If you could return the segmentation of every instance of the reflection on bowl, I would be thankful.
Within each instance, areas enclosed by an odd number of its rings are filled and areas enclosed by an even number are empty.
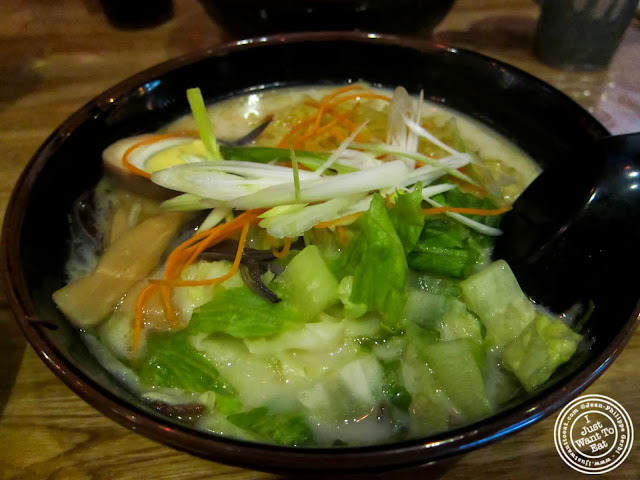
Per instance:
[[[594,381],[617,355],[636,327],[638,295],[630,288],[617,297],[598,298],[598,307],[581,328],[589,341],[540,388],[487,419],[437,435],[391,444],[352,448],[315,449],[269,446],[195,431],[189,425],[160,415],[111,376],[87,350],[78,333],[57,310],[50,295],[64,284],[63,272],[69,235],[67,220],[73,201],[95,184],[102,174],[101,151],[119,138],[158,129],[186,112],[185,90],[198,84],[207,100],[213,101],[258,88],[289,85],[332,84],[361,81],[384,87],[405,86],[410,93],[425,92],[425,98],[463,112],[503,134],[545,167],[577,145],[608,134],[597,121],[565,95],[515,68],[473,53],[440,47],[414,38],[342,32],[336,33],[294,34],[241,42],[181,57],[134,76],[97,97],[62,124],[38,150],[19,181],[7,210],[2,239],[3,280],[8,287],[7,296],[26,337],[48,367],[82,398],[109,417],[139,433],[176,448],[222,462],[260,469],[286,472],[311,471],[318,473],[379,471],[421,465],[469,451],[513,433],[554,412]],[[319,70],[317,59],[328,56],[334,59]],[[68,171],[77,172],[75,183],[68,183]],[[42,232],[47,231],[47,241],[42,243]]]
[[[302,1],[272,0],[200,0],[202,5],[214,21],[221,25],[234,35],[241,38],[275,33],[300,31],[355,30],[402,34],[429,33],[440,23],[452,7],[455,0],[306,0]]]

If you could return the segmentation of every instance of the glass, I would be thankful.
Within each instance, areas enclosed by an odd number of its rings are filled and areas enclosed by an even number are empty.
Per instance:
[[[599,70],[607,67],[619,45],[623,34],[630,23],[638,6],[638,0],[536,0],[542,8],[535,35],[534,52],[539,59],[548,64],[555,67],[576,70]]]

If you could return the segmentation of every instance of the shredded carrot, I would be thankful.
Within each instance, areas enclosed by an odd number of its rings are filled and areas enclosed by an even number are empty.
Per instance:
[[[339,225],[335,227],[335,232],[343,244],[348,244],[349,240],[345,227],[341,225]]]
[[[276,239],[268,233],[265,234],[266,241],[270,249],[272,249],[276,247]]]
[[[355,93],[348,95],[341,96],[331,103],[327,102],[335,97],[325,96],[320,105],[317,115],[315,124],[316,128],[308,130],[307,135],[316,134],[321,133],[317,131],[320,123],[320,118],[325,111],[330,112],[334,111],[337,106],[354,99],[369,98],[379,99],[387,101],[392,100],[387,96],[378,94],[371,92],[364,92],[360,93]],[[338,122],[344,125],[351,132],[357,127],[350,122],[348,117],[353,113],[354,109],[349,112],[349,115],[342,115],[338,117]],[[335,135],[335,131],[332,129],[330,133]],[[358,141],[362,141],[360,134],[358,139]]]
[[[356,129],[358,127],[353,123],[351,122],[349,118],[345,117],[343,118],[342,118],[340,122],[347,130],[352,131]],[[361,134],[359,134],[356,138],[357,142],[362,140],[359,140]]]
[[[164,308],[164,312],[165,318],[169,321],[172,326],[174,326],[176,322],[176,314],[171,297],[171,290],[165,286],[160,287],[160,293]]]
[[[134,151],[143,146],[152,144],[162,140],[171,138],[190,137],[197,138],[199,132],[195,131],[186,130],[188,131],[176,131],[168,133],[152,135],[134,144],[125,151],[122,158],[123,165],[132,173],[147,178],[151,178],[151,174],[137,167],[130,162],[129,157]]]
[[[315,108],[318,108],[320,105],[321,104],[317,101],[310,99],[309,99],[304,102],[305,105]]]
[[[350,100],[354,99],[367,98],[383,100],[388,102],[392,101],[390,97],[372,92],[364,92],[362,93],[356,93],[343,96],[339,97],[335,102],[327,104],[326,108],[334,108],[338,105]]]
[[[336,139],[339,142],[343,142],[348,136],[348,134],[344,134],[344,132],[340,130],[341,129],[337,126],[335,127],[334,127],[329,131],[329,135]]]
[[[386,194],[384,198],[385,202],[385,204],[388,209],[393,207],[394,204],[391,199],[391,195],[390,194]]]
[[[358,219],[365,212],[357,212],[335,219],[328,221],[317,223],[314,228],[327,228],[339,226],[349,224]]]
[[[340,118],[340,124],[346,129],[350,132],[356,130],[357,126],[352,123],[347,117]],[[366,131],[361,131],[355,136],[354,140],[358,142],[366,142],[368,136]]]
[[[132,344],[134,355],[137,354],[139,347],[141,334],[144,322],[144,306],[149,297],[158,286],[152,285],[148,285],[140,294],[137,300],[136,307],[135,324],[133,334]]]
[[[183,265],[182,269],[186,268],[194,263],[203,251],[216,244],[221,240],[235,234],[238,230],[242,228],[243,224],[242,222],[237,222],[233,221],[221,225],[217,228],[212,230],[209,236],[208,236],[199,243],[189,248],[184,252],[189,254],[186,261]]]
[[[318,107],[318,112],[316,113],[315,120],[313,127],[308,130],[307,135],[311,134],[319,129],[321,119],[325,110],[331,111],[334,108],[328,102],[342,93],[356,89],[361,88],[359,85],[349,85],[344,87],[339,88],[330,93],[326,95],[322,98]]]
[[[230,269],[226,274],[219,277],[202,280],[172,280],[161,279],[163,280],[150,279],[149,282],[153,285],[160,285],[172,287],[203,286],[218,284],[223,282],[230,278],[237,273],[242,257],[246,243],[247,234],[250,226],[250,221],[243,224],[235,259]]]
[[[182,286],[199,286],[216,284],[221,283],[230,278],[238,271],[244,250],[248,232],[251,222],[248,221],[243,224],[237,252],[232,265],[228,273],[216,278],[198,281],[185,281],[172,279],[185,267],[187,262],[183,262],[179,269],[174,267],[181,262],[174,260],[170,265],[168,260],[165,270],[165,277],[169,276],[160,280],[154,279],[148,279],[150,285],[145,288],[138,298],[136,306],[136,319],[133,340],[133,345],[135,352],[139,347],[139,342],[142,329],[144,325],[144,306],[150,296],[159,286],[161,291],[164,307],[165,318],[170,322],[175,323],[175,311],[171,299],[171,288]],[[183,248],[176,252],[177,249],[171,252],[184,259],[185,250],[189,248],[193,248],[193,244],[191,247]],[[194,243],[193,237],[186,242],[190,244]]]
[[[180,286],[188,286],[209,285],[222,282],[236,273],[238,267],[232,267],[231,273],[226,276],[200,281],[184,281],[180,279],[182,271],[194,262],[205,249],[216,244],[240,231],[248,230],[249,226],[257,221],[257,217],[266,209],[254,209],[245,212],[229,222],[215,226],[211,229],[198,233],[175,248],[167,259],[162,279],[150,279],[149,283],[160,288],[165,315],[169,322],[176,318],[171,296],[172,288]],[[238,266],[242,256],[242,252],[236,255]],[[242,246],[243,251],[246,238],[246,232],[244,238]]]
[[[498,215],[506,212],[511,210],[512,206],[507,206],[495,209],[483,209],[463,207],[455,207],[444,206],[440,207],[437,207],[422,209],[422,213],[426,215],[441,214],[446,212],[463,214],[470,215],[481,215],[485,216]]]
[[[351,84],[353,85],[349,85],[338,88],[334,90],[330,93],[324,96],[322,100],[327,101],[332,99],[341,94],[355,89],[359,89],[363,88],[363,86],[358,84]]]
[[[292,239],[286,236],[284,240],[284,244],[283,248],[279,251],[275,248],[275,245],[271,247],[271,250],[273,254],[276,258],[284,258],[289,254],[292,241]]]
[[[292,128],[281,140],[278,145],[279,148],[289,148],[289,139],[296,133],[307,125],[309,125],[314,119],[314,117],[308,117],[301,120],[295,125]]]
[[[428,164],[427,163],[419,160],[414,160],[416,169],[424,166]]]
[[[277,165],[290,168],[293,168],[293,163],[284,161],[282,162],[277,162]],[[312,171],[312,169],[300,163],[298,163],[298,169],[301,170]]]
[[[488,193],[487,189],[481,186],[473,184],[455,177],[449,176],[449,181],[455,184],[462,190],[470,193],[476,196],[481,197],[486,197]],[[468,173],[462,169],[457,169],[464,173]]]
[[[321,103],[316,114],[314,122],[312,127],[310,127],[309,132],[308,130],[307,134],[317,131],[320,126],[320,122],[322,118],[326,105],[323,103]]]
[[[344,94],[364,87],[357,85],[349,85],[337,89],[323,97],[319,102],[313,101],[304,102],[309,106],[316,108],[316,112],[302,119],[283,137],[278,146],[283,149],[291,144],[295,148],[312,149],[311,145],[317,145],[317,136],[327,133],[338,141],[342,141],[347,138],[348,134],[357,128],[349,118],[353,116],[354,108],[346,113],[338,113],[335,108],[353,99],[370,98],[391,101],[390,97],[368,91]],[[342,126],[349,132],[345,136],[337,127]],[[356,138],[357,141],[363,141],[363,136],[360,132]],[[328,115],[335,117],[323,123],[323,119]]]
[[[298,135],[291,143],[294,147],[299,148],[301,147],[299,136],[304,136],[306,137],[311,136],[314,129],[315,123],[316,114],[313,114],[299,121],[283,138],[278,145],[281,148],[288,148],[289,146],[290,139],[296,135]],[[310,124],[314,124],[304,133],[299,133],[303,128]],[[326,113],[333,113],[331,110]]]
[[[306,141],[315,135],[320,135],[335,126],[348,120],[348,116],[352,115],[355,111],[359,105],[355,104],[350,110],[344,113],[338,115],[328,122],[321,126],[317,126],[296,138],[292,145],[295,147],[300,147],[304,146]]]

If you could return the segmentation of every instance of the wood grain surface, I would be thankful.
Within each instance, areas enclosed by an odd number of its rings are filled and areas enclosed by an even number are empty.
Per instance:
[[[202,9],[196,0],[176,1],[173,19],[149,29],[119,30],[107,23],[98,0],[8,0],[0,3],[0,219],[3,215],[13,186],[27,161],[53,129],[80,106],[111,85],[149,66],[198,48],[214,45],[231,38]],[[0,479],[25,480],[87,480],[194,479],[223,478],[243,480],[272,478],[276,476],[205,461],[152,442],[106,419],[72,393],[41,362],[23,338],[2,295],[0,299]],[[640,26],[637,20],[631,25],[611,66],[605,71],[590,74],[555,70],[539,63],[530,52],[539,9],[531,0],[459,0],[434,35],[436,41],[481,52],[517,66],[553,84],[587,108],[615,134],[640,130]],[[564,464],[554,449],[553,416],[509,438],[436,467],[369,478],[524,479],[533,478],[576,479],[584,477]],[[640,333],[636,333],[618,359],[587,392],[612,396],[626,408],[638,430],[640,426]],[[629,480],[640,478],[640,446],[637,441],[626,462],[606,477]]]

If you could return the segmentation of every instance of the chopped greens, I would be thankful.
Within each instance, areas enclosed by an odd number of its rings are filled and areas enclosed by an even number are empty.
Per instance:
[[[406,300],[406,282],[408,271],[403,245],[391,221],[383,199],[380,195],[374,195],[370,208],[362,217],[353,224],[354,236],[342,252],[336,263],[336,268],[343,277],[346,272],[350,272],[353,278],[349,300],[353,303],[366,305],[368,310],[378,312],[382,317],[384,323],[390,330],[397,328]]]
[[[280,445],[293,446],[297,446],[302,445],[311,440],[313,435],[303,415],[292,413],[285,413],[271,414],[266,407],[259,407],[249,411],[235,414],[226,417],[231,423],[260,437],[266,438]]]
[[[521,382],[527,390],[531,391],[546,381],[555,369],[569,360],[576,350],[581,340],[581,336],[574,332],[559,319],[554,319],[540,312],[536,312],[535,319],[521,332],[519,336],[506,346],[503,357],[506,368],[512,371]]]
[[[403,245],[406,254],[413,251],[420,237],[425,221],[421,210],[422,200],[422,187],[419,182],[409,193],[398,193],[395,199],[395,207],[389,210],[389,217]]]
[[[163,387],[198,393],[211,391],[217,394],[217,404],[222,411],[230,413],[240,407],[237,390],[220,375],[218,371],[205,356],[198,352],[190,343],[187,336],[180,334],[157,334],[148,339],[145,356],[140,360],[139,371],[140,379],[146,386]]]
[[[201,334],[223,333],[238,338],[251,338],[273,336],[286,330],[289,325],[297,323],[298,311],[286,303],[273,303],[258,295],[245,286],[235,288],[223,289],[210,301],[194,310],[188,328],[189,332],[193,334]]]
[[[469,275],[488,260],[488,253],[492,242],[491,238],[458,222],[451,218],[435,215],[424,219],[424,226],[419,239],[414,249],[408,256],[409,265],[414,270],[431,274],[463,279]],[[435,197],[441,205],[485,209],[496,208],[489,200],[476,197],[454,189]],[[469,215],[468,219],[493,228],[499,224],[499,216],[491,216]]]

